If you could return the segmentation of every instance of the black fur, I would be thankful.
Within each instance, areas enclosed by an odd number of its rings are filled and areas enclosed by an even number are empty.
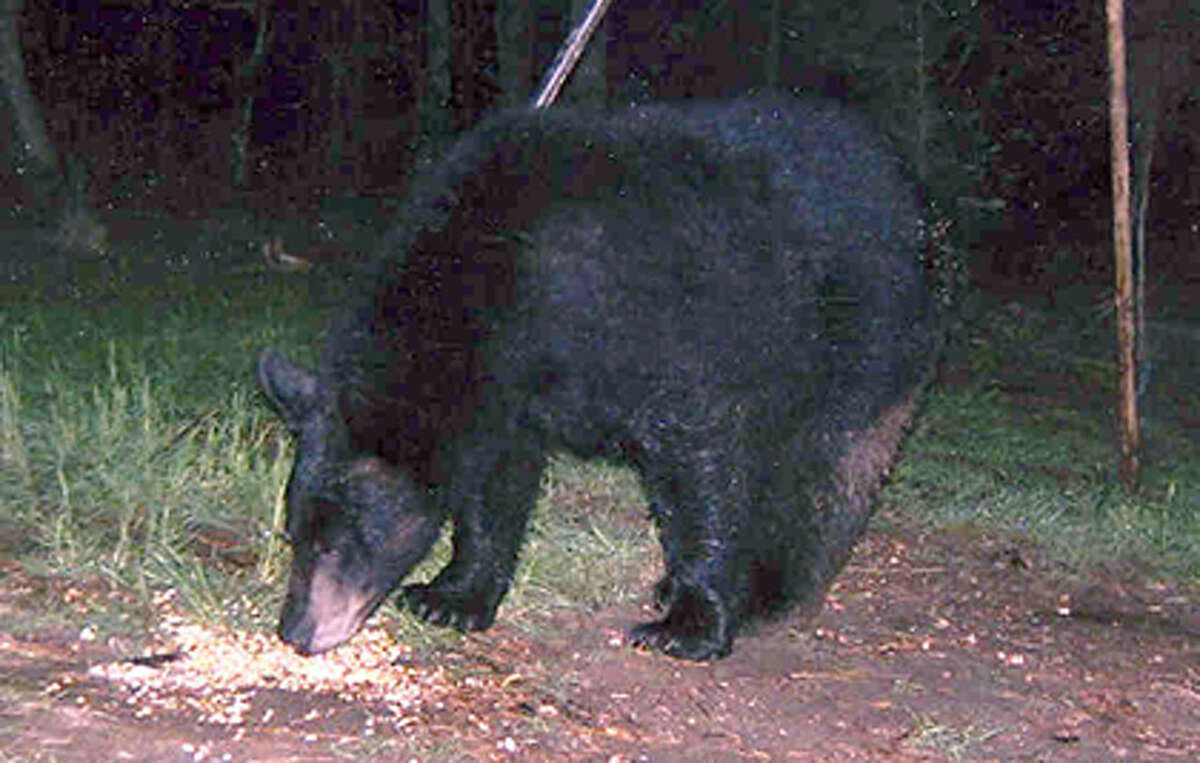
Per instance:
[[[454,522],[454,558],[430,584],[405,587],[407,604],[429,621],[469,629],[488,628],[510,583],[548,449],[626,457],[640,474],[660,527],[668,574],[657,589],[666,617],[634,629],[634,640],[684,658],[703,659],[727,654],[744,618],[819,599],[869,519],[872,494],[889,466],[931,363],[934,343],[918,261],[916,203],[895,162],[875,137],[836,106],[781,98],[644,108],[608,117],[559,109],[504,114],[463,138],[446,160],[417,179],[401,225],[386,242],[366,300],[332,336],[315,376],[268,351],[259,363],[262,386],[300,440],[288,494],[288,530],[296,554],[280,634],[304,652],[318,652],[343,642],[427,551],[447,516]]]

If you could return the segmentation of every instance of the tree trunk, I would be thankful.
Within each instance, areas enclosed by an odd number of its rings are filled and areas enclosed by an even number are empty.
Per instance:
[[[1121,479],[1128,490],[1135,485],[1139,471],[1140,432],[1137,412],[1134,320],[1132,310],[1132,270],[1129,189],[1130,175],[1128,144],[1128,111],[1123,0],[1107,0],[1108,36],[1108,50],[1110,69],[1110,115],[1114,243],[1115,251],[1116,307],[1120,402],[1118,419],[1120,426]]]
[[[416,140],[421,147],[419,153],[427,157],[430,149],[445,139],[451,132],[452,116],[450,109],[452,94],[451,50],[452,46],[451,9],[451,0],[425,0],[422,22],[422,34],[424,53],[424,76],[420,82],[417,107],[418,121]]]
[[[237,91],[235,102],[240,102],[240,113],[231,138],[233,148],[231,173],[232,183],[235,188],[245,187],[248,180],[248,150],[253,120],[253,110],[259,78],[273,30],[273,5],[265,0],[256,0],[256,32],[254,49],[250,59],[236,75],[235,84]]]
[[[25,75],[24,64],[21,51],[20,28],[24,0],[0,0],[0,73],[5,95],[10,105],[24,154],[18,160],[32,161],[35,173],[59,176],[58,157],[45,129],[45,123]]]
[[[46,130],[45,121],[26,77],[21,48],[20,29],[24,0],[0,0],[0,86],[9,105],[18,138],[13,162],[29,164],[27,175],[39,206],[59,216],[54,242],[65,250],[105,252],[107,244],[107,232],[90,209],[87,199],[87,172],[81,161],[69,161],[62,165]],[[55,199],[60,192],[63,198]]]
[[[498,78],[502,91],[502,103],[507,107],[514,107],[530,101],[530,90],[533,85],[533,69],[534,53],[531,34],[532,22],[531,0],[514,0],[499,3],[494,16],[496,31]]]
[[[783,25],[782,0],[771,0],[771,4],[767,47],[764,58],[764,83],[769,90],[779,88],[781,84],[781,76],[780,69],[782,61],[782,37]]]

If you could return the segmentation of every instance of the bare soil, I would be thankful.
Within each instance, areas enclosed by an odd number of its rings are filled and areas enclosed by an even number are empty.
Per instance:
[[[81,640],[79,630],[65,626],[6,633],[5,623],[28,622],[45,603],[46,585],[33,583],[12,564],[0,567],[0,760],[272,761],[401,760],[602,760],[607,761],[878,760],[1167,761],[1200,760],[1200,610],[1194,590],[1135,572],[1070,574],[1044,562],[1035,551],[965,526],[933,536],[897,529],[869,534],[816,617],[770,623],[739,639],[731,658],[693,665],[629,648],[623,630],[652,613],[632,607],[563,617],[522,629],[501,614],[497,628],[421,657],[376,626],[342,649],[384,656],[360,662],[343,655],[328,677],[295,679],[265,634],[240,635],[243,651],[259,655],[242,669],[230,655],[203,666],[195,632],[150,650],[157,657],[134,664],[119,644]],[[52,592],[82,607],[104,591],[72,587]]]

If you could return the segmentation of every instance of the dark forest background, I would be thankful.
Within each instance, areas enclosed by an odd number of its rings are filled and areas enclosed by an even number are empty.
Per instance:
[[[63,233],[58,240],[96,249],[123,235],[115,218],[156,214],[204,219],[228,208],[248,210],[258,219],[299,219],[325,238],[338,236],[327,210],[350,203],[385,225],[389,200],[401,196],[410,167],[435,156],[439,146],[495,109],[527,103],[574,20],[584,11],[580,0],[433,0],[320,2],[128,3],[6,0],[25,78],[55,155],[50,165],[36,161],[8,98],[1,191],[11,224],[31,219],[58,226],[86,220],[102,234]],[[1024,2],[988,0],[816,2],[805,0],[654,0],[616,1],[559,101],[615,108],[652,99],[724,97],[768,86],[839,99],[872,116],[926,189],[929,210],[961,242],[973,281],[1048,286],[1079,280],[1112,282],[1104,4],[1079,0]],[[1170,279],[1200,277],[1200,4],[1191,0],[1138,0],[1128,10],[1136,204],[1145,197],[1148,271]]]

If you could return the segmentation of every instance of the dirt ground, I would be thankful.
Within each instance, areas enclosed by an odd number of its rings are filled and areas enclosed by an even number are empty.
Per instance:
[[[18,635],[3,625],[29,616],[47,594],[8,564],[0,574],[0,760],[77,761],[561,760],[637,761],[861,760],[1200,761],[1200,612],[1195,591],[1135,574],[1069,575],[1045,563],[1032,551],[965,527],[933,537],[899,529],[868,535],[816,619],[775,622],[739,639],[731,658],[710,664],[690,664],[630,649],[622,634],[630,624],[649,615],[635,607],[560,618],[524,632],[501,614],[497,628],[421,658],[375,627],[342,648],[384,655],[372,664],[341,662],[332,679],[295,684],[263,635],[246,667],[218,655],[215,668],[201,668],[196,638],[182,626],[149,657],[130,660],[118,646],[60,626]],[[86,604],[87,590],[56,591]]]

